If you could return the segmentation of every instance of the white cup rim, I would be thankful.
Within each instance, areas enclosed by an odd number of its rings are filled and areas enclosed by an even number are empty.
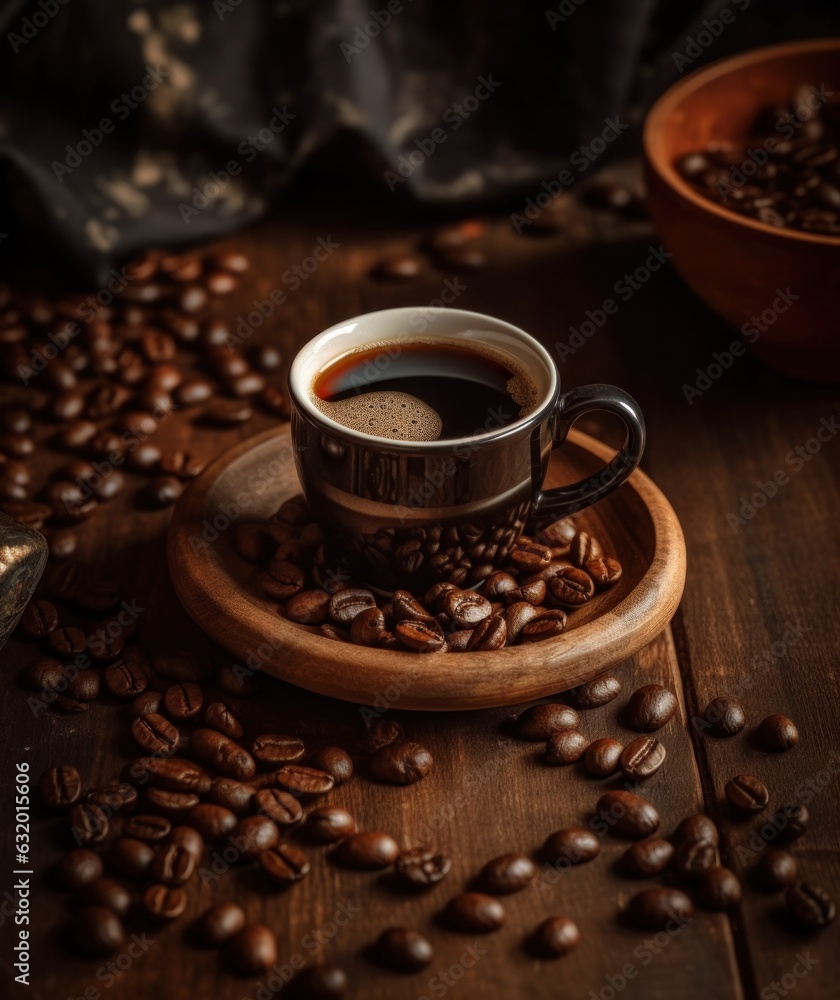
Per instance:
[[[504,440],[540,424],[555,406],[559,393],[559,378],[556,366],[548,351],[532,336],[520,328],[504,320],[482,313],[445,307],[409,306],[374,311],[358,315],[335,324],[318,334],[300,349],[291,364],[288,380],[290,394],[295,405],[315,423],[324,427],[336,436],[364,446],[396,451],[446,452],[465,445],[474,448],[483,444]],[[466,329],[476,328],[505,333],[522,342],[541,360],[548,377],[547,388],[541,399],[529,413],[500,428],[467,437],[442,439],[433,441],[406,441],[366,434],[347,427],[329,417],[311,401],[310,390],[316,372],[312,370],[312,362],[324,341],[341,333],[350,333],[357,325],[386,322],[397,331],[410,328],[412,316],[428,318],[432,327],[436,319],[446,316],[454,319]],[[371,341],[410,339],[411,333],[396,332],[391,335],[371,336]],[[433,330],[427,335],[432,339],[436,336]]]

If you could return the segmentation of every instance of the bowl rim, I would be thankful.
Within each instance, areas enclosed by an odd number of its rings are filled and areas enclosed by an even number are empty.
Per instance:
[[[828,39],[815,39],[801,40],[756,48],[720,59],[696,70],[669,87],[655,102],[646,116],[643,131],[643,147],[645,160],[667,185],[698,208],[734,225],[786,240],[814,245],[840,247],[840,237],[807,233],[797,229],[775,227],[741,215],[721,206],[697,192],[661,154],[653,154],[653,136],[662,130],[664,121],[687,97],[709,82],[736,71],[774,58],[835,50],[840,54],[840,38],[834,37]]]

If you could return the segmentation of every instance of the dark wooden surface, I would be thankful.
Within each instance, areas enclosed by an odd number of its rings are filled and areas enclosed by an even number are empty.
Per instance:
[[[794,934],[779,918],[780,898],[746,886],[743,905],[731,918],[703,913],[673,937],[631,930],[617,918],[623,901],[639,887],[612,870],[626,843],[607,835],[597,861],[555,877],[545,872],[528,890],[505,900],[508,922],[500,933],[479,939],[442,930],[434,915],[490,858],[508,850],[534,851],[555,828],[587,821],[604,786],[573,768],[546,769],[537,758],[541,747],[512,740],[505,724],[516,708],[474,713],[434,714],[394,713],[410,736],[430,746],[437,764],[428,779],[410,788],[381,787],[360,774],[330,798],[353,812],[363,827],[391,832],[403,845],[429,841],[452,853],[454,870],[442,884],[417,899],[395,893],[387,877],[337,870],[313,847],[312,874],[287,894],[265,893],[247,870],[233,870],[204,886],[193,880],[189,910],[173,927],[147,930],[149,948],[124,970],[73,956],[64,941],[70,898],[50,885],[48,869],[61,852],[63,822],[35,813],[33,986],[11,994],[55,1000],[71,997],[238,998],[260,996],[257,982],[232,977],[220,956],[191,945],[188,925],[213,901],[234,899],[277,932],[282,964],[297,956],[340,964],[349,972],[353,1000],[435,997],[536,998],[764,998],[840,996],[837,925],[814,938]],[[688,542],[688,577],[684,599],[671,628],[616,671],[625,688],[617,702],[583,717],[586,735],[630,737],[618,714],[630,691],[658,680],[679,693],[681,710],[662,733],[669,759],[643,790],[661,812],[666,833],[687,813],[704,808],[722,823],[724,859],[742,876],[750,861],[743,850],[761,821],[732,822],[721,802],[724,783],[734,774],[752,772],[766,780],[775,804],[807,795],[813,824],[796,851],[804,877],[840,896],[840,782],[837,690],[840,441],[833,438],[796,473],[785,456],[814,435],[822,419],[840,416],[838,392],[788,381],[742,357],[690,406],[681,391],[735,336],[688,293],[668,263],[560,366],[563,383],[614,382],[636,395],[648,418],[649,444],[643,465],[676,507]],[[341,318],[376,308],[429,302],[440,294],[446,275],[433,271],[409,285],[389,286],[368,281],[365,273],[383,248],[403,246],[413,233],[368,231],[322,220],[316,224],[268,223],[228,243],[251,253],[255,268],[220,311],[234,319],[275,287],[286,287],[288,301],[251,339],[279,343],[288,359],[303,341]],[[537,241],[515,238],[503,218],[490,228],[487,270],[456,275],[466,287],[454,304],[509,319],[551,345],[560,342],[609,296],[617,279],[639,267],[659,241],[646,227],[580,213],[566,235]],[[89,784],[113,778],[132,753],[120,709],[105,702],[74,718],[47,711],[34,718],[14,677],[35,652],[32,644],[16,639],[0,653],[4,758],[1,774],[0,896],[11,888],[11,793],[15,761],[28,760],[35,775],[51,764],[73,762]],[[121,581],[125,597],[139,602],[141,639],[151,650],[185,649],[218,665],[232,659],[201,634],[179,607],[167,577],[164,554],[167,513],[139,512],[131,495],[141,483],[132,479],[132,490],[84,528],[84,557]],[[332,702],[264,677],[259,697],[238,703],[250,737],[267,730],[295,732],[310,742],[333,742],[361,754],[366,726],[359,707]],[[429,934],[436,956],[428,970],[411,977],[384,971],[364,951],[382,928],[407,923]],[[572,915],[583,932],[580,950],[557,962],[537,962],[522,949],[525,935],[551,913]],[[748,709],[748,730],[731,741],[712,741],[693,730],[689,721],[711,696],[736,693]],[[241,431],[211,432],[178,415],[160,430],[161,438],[212,455],[272,423],[260,415]],[[749,731],[763,716],[776,711],[790,715],[800,727],[802,743],[788,755],[767,755],[754,746]],[[329,234],[342,245],[296,293],[282,284],[283,271],[309,254],[317,237]],[[791,481],[735,532],[726,517],[779,468],[788,468]],[[11,974],[12,919],[2,908],[0,965],[4,979]],[[589,419],[582,428],[609,439],[616,429]],[[62,456],[38,461],[43,478]],[[797,979],[798,960],[808,953],[808,973]]]

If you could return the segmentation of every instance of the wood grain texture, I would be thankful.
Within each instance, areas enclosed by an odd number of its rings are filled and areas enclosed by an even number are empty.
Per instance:
[[[318,628],[299,626],[278,615],[277,603],[265,598],[258,585],[259,571],[239,557],[233,545],[233,529],[240,520],[269,518],[284,500],[300,492],[289,433],[284,429],[241,444],[212,464],[179,501],[170,524],[168,546],[170,574],[184,606],[205,631],[243,660],[267,641],[271,651],[263,660],[262,670],[313,691],[369,706],[395,684],[400,694],[391,700],[394,707],[441,711],[487,708],[544,697],[583,683],[631,656],[661,632],[677,608],[685,579],[685,552],[682,531],[665,497],[645,474],[636,471],[621,490],[574,519],[622,562],[623,572],[620,582],[569,615],[568,629],[556,639],[492,652],[415,656],[339,643],[319,635]],[[574,429],[563,447],[553,452],[546,485],[550,487],[576,481],[613,457],[613,451]],[[222,527],[207,534],[205,525]]]
[[[534,758],[540,747],[511,740],[505,722],[516,710],[392,715],[435,753],[435,769],[426,781],[407,789],[378,786],[364,774],[364,714],[356,708],[265,677],[259,697],[235,703],[250,736],[283,727],[310,742],[345,745],[357,755],[360,775],[333,795],[367,827],[389,831],[406,844],[421,838],[452,850],[454,869],[446,881],[416,901],[394,894],[386,878],[343,871],[319,859],[309,877],[287,894],[264,893],[243,869],[191,885],[189,910],[177,925],[148,932],[153,945],[110,982],[96,977],[101,964],[71,955],[61,929],[73,914],[70,897],[51,886],[48,870],[66,844],[63,822],[38,813],[34,829],[33,987],[7,990],[10,996],[58,1000],[96,990],[103,998],[234,999],[257,996],[257,983],[232,977],[222,956],[192,946],[189,924],[211,901],[234,899],[278,933],[281,960],[323,958],[349,970],[352,1000],[415,1000],[420,997],[604,998],[631,966],[622,999],[766,1000],[805,951],[819,960],[789,995],[814,1000],[835,996],[840,970],[835,928],[810,939],[793,934],[775,919],[780,898],[746,889],[743,905],[731,920],[702,913],[680,933],[664,940],[624,927],[616,917],[623,899],[637,888],[611,868],[624,844],[608,835],[600,859],[506,900],[508,925],[479,944],[487,954],[464,955],[473,938],[445,933],[434,915],[494,854],[537,848],[548,833],[570,822],[586,822],[603,785],[572,768],[545,768]],[[583,717],[585,734],[629,739],[619,709],[636,685],[656,681],[672,686],[681,699],[680,714],[662,732],[669,760],[645,787],[669,832],[681,817],[705,804],[721,818],[729,862],[744,872],[737,850],[758,823],[732,823],[718,804],[727,777],[752,770],[770,782],[775,802],[796,795],[799,784],[822,771],[836,737],[839,555],[840,443],[833,437],[753,518],[733,533],[725,516],[784,464],[788,451],[813,436],[822,419],[840,414],[838,393],[787,383],[743,358],[690,407],[681,391],[734,337],[664,267],[627,300],[597,335],[562,355],[564,386],[611,380],[634,394],[644,409],[651,437],[643,465],[671,500],[686,532],[689,573],[680,612],[669,630],[617,669],[624,687],[618,702]],[[564,236],[544,241],[517,241],[500,225],[489,234],[487,273],[463,274],[459,305],[502,316],[550,344],[568,345],[572,332],[658,244],[648,228],[580,215]],[[379,252],[400,248],[413,235],[341,228],[326,212],[323,221],[263,225],[235,243],[251,252],[257,267],[223,309],[230,316],[246,315],[255,298],[266,298],[284,271],[310,252],[316,235],[330,233],[343,247],[253,336],[254,343],[270,338],[286,353],[331,323],[366,310],[432,301],[447,276],[430,272],[411,285],[375,285],[363,277]],[[188,620],[167,577],[165,546],[167,513],[138,512],[131,491],[82,529],[82,557],[117,578],[127,600],[138,599],[140,640],[152,651],[187,649],[214,667],[233,659]],[[28,759],[35,773],[60,762],[75,763],[90,784],[108,781],[132,754],[122,709],[105,701],[80,718],[31,712],[14,676],[38,648],[18,638],[0,652],[0,700],[7,751],[0,773],[0,802],[10,802],[14,759]],[[686,722],[711,695],[737,691],[747,676],[755,682],[741,693],[752,726],[772,710],[794,717],[804,736],[799,748],[779,758],[759,754],[747,733],[729,742],[712,741],[688,730]],[[840,810],[834,782],[811,800],[812,829],[795,850],[808,877],[840,896]],[[419,976],[399,976],[370,963],[364,950],[382,928],[403,920],[427,932],[437,949],[433,966]],[[522,950],[522,940],[544,915],[564,912],[581,923],[580,951],[556,962],[536,962]],[[186,446],[212,457],[273,423],[262,416],[241,431],[210,432],[189,421],[189,414],[159,430],[167,447]],[[9,979],[13,925],[5,911],[0,933],[0,976]],[[9,889],[12,845],[4,822],[0,847],[1,895]],[[772,655],[789,622],[802,624],[803,638]],[[609,439],[614,425],[589,418],[578,426]],[[57,454],[39,458],[37,473],[44,479],[64,458]],[[342,902],[361,911],[339,927],[333,917]],[[37,386],[18,397],[35,407],[40,398]]]

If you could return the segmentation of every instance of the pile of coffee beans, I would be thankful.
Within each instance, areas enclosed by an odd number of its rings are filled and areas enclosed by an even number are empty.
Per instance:
[[[840,176],[838,170],[840,151],[840,100],[837,95],[827,96],[817,88],[803,84],[797,88],[789,103],[767,106],[758,115],[749,133],[742,142],[713,141],[704,149],[681,156],[676,164],[677,171],[703,195],[732,211],[771,226],[830,236],[840,236]]]
[[[270,520],[237,524],[234,534],[235,549],[244,560],[266,568],[257,581],[263,595],[280,602],[283,616],[296,624],[315,627],[327,638],[370,647],[423,653],[442,652],[486,651],[544,641],[565,631],[569,615],[621,579],[622,567],[589,532],[578,530],[570,518],[557,521],[533,535],[522,535],[511,550],[506,568],[490,574],[477,590],[465,590],[450,582],[437,583],[420,598],[405,590],[396,590],[389,600],[378,598],[370,589],[353,585],[345,562],[333,553],[318,524],[312,521],[302,494],[285,501]],[[653,705],[647,711],[663,713],[666,708]]]

